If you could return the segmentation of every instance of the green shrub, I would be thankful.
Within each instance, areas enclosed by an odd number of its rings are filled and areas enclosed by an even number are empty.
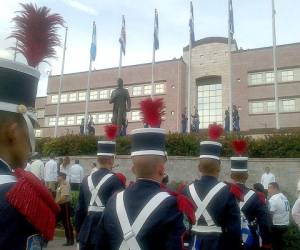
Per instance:
[[[233,154],[231,146],[231,141],[236,138],[242,137],[248,141],[248,151],[247,153],[249,157],[264,158],[272,158],[276,157],[283,158],[300,158],[300,130],[293,130],[295,131],[278,132],[259,138],[254,138],[246,135],[228,134],[219,140],[223,145],[222,156],[227,157],[232,156]],[[68,135],[57,138],[43,138],[38,140],[37,145],[37,151],[43,154],[43,156],[47,156],[52,152],[58,156],[69,155],[95,155],[97,150],[97,142],[98,138],[94,136]],[[199,152],[200,141],[207,139],[207,132],[200,132],[202,133],[187,134],[169,133],[166,138],[166,148],[169,156],[198,156]],[[130,154],[130,137],[119,137],[117,140],[117,154],[122,155],[126,155]]]
[[[300,250],[300,234],[299,230],[296,225],[293,224],[289,226],[288,231],[284,234],[283,239],[284,237],[284,250]]]

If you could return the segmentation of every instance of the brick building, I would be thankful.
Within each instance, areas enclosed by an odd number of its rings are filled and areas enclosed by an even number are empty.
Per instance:
[[[272,71],[273,65],[271,47],[246,50],[237,49],[237,44],[232,45],[232,61],[233,83],[232,88],[233,104],[238,106],[240,117],[240,126],[243,131],[275,127],[274,76]],[[200,128],[205,130],[210,122],[224,123],[224,113],[228,106],[228,44],[227,38],[217,37],[209,37],[195,42],[192,49],[192,60],[191,69],[192,77],[191,92],[192,114],[195,106],[198,110],[200,118]],[[155,77],[154,96],[165,98],[166,112],[162,125],[167,131],[176,132],[181,130],[181,116],[187,105],[187,83],[188,47],[184,47],[183,52],[183,58],[157,62],[155,66]],[[280,127],[298,127],[300,123],[300,43],[278,46],[278,68],[280,119]],[[58,122],[58,135],[69,133],[79,133],[79,126],[84,115],[86,94],[87,72],[64,74],[63,86],[61,98],[60,115]],[[91,88],[89,108],[89,112],[96,124],[96,135],[103,134],[103,126],[110,122],[112,114],[112,105],[108,103],[111,92],[116,86],[118,72],[117,68],[92,71],[91,77]],[[151,95],[151,63],[142,64],[123,67],[122,72],[125,87],[129,90],[132,102],[132,109],[127,115],[129,124],[128,131],[141,126],[138,108],[139,102],[146,96]],[[37,98],[36,108],[41,128],[35,132],[37,136],[53,136],[54,132],[56,110],[58,98],[59,76],[49,76],[47,97]]]

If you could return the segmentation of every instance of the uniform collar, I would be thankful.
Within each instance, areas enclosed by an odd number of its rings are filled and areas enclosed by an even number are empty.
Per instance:
[[[0,173],[11,173],[11,168],[8,164],[8,163],[4,161],[4,160],[0,158]]]
[[[214,180],[212,181],[218,181],[218,179],[216,177],[212,176],[205,175],[201,177],[201,180],[210,181]]]
[[[147,182],[158,185],[159,186],[162,184],[158,181],[152,179],[146,178],[138,178],[137,181],[137,183],[142,182]]]

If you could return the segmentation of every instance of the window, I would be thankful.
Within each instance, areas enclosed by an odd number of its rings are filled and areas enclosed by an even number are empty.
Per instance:
[[[48,125],[51,126],[55,126],[56,122],[56,117],[49,117],[49,120]]]
[[[274,72],[266,72],[265,77],[266,75],[266,83],[274,83]]]
[[[42,119],[40,118],[44,118],[45,112],[45,110],[43,109],[39,110],[37,110],[37,118]]]
[[[60,99],[62,103],[68,102],[67,101],[67,99],[68,95],[66,94],[61,94],[61,98]]]
[[[282,79],[283,82],[292,81],[294,80],[294,71],[290,70],[286,70],[288,71],[282,71],[281,75]]]
[[[100,113],[98,117],[99,117],[98,120],[99,118],[99,123],[106,123],[107,114],[103,113]]]
[[[77,101],[77,93],[70,93],[69,96],[69,100],[70,102],[74,102]]]
[[[267,109],[267,113],[271,113],[275,112],[275,101],[267,101],[266,104]]]
[[[296,110],[296,103],[294,99],[289,99],[291,100],[282,100],[282,111],[285,112],[292,112]]]
[[[111,123],[112,121],[113,114],[112,113],[108,113],[108,122]]]
[[[79,92],[78,96],[78,100],[81,101],[85,101],[86,99],[86,92]]]
[[[263,84],[263,74],[261,73],[252,73],[254,74],[250,74],[249,77],[250,82],[248,83],[251,85],[256,85]]]
[[[140,121],[140,111],[132,111],[131,116],[131,120],[134,121]]]
[[[77,115],[76,118],[76,123],[77,125],[81,125],[81,122],[83,118],[84,120],[84,115]]]
[[[67,119],[67,125],[74,125],[75,123],[75,116],[68,116]]]
[[[259,113],[263,113],[264,111],[264,103],[262,102],[254,102],[250,104],[250,113],[255,114]]]
[[[108,97],[108,90],[101,90],[100,93],[100,99],[107,99]]]
[[[142,95],[142,86],[137,86],[133,87],[133,96],[138,96]]]
[[[58,95],[52,95],[51,98],[51,103],[57,103],[58,101]]]
[[[65,117],[59,117],[58,120],[58,125],[65,125]]]
[[[164,93],[164,84],[156,84],[155,87],[155,92],[156,94],[163,93]]]
[[[35,130],[35,137],[41,137],[41,131],[42,130],[39,129]]]
[[[98,98],[98,91],[94,91],[96,90],[90,92],[90,100],[97,100]]]
[[[152,85],[145,85],[144,88],[144,95],[151,95],[152,91]]]

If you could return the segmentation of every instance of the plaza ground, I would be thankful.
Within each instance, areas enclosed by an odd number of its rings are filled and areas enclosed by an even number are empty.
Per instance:
[[[47,248],[44,249],[49,250],[76,250],[76,246],[74,243],[74,246],[70,246],[66,247],[67,246],[62,246],[66,241],[64,237],[56,237],[53,241],[49,242],[49,244]]]

